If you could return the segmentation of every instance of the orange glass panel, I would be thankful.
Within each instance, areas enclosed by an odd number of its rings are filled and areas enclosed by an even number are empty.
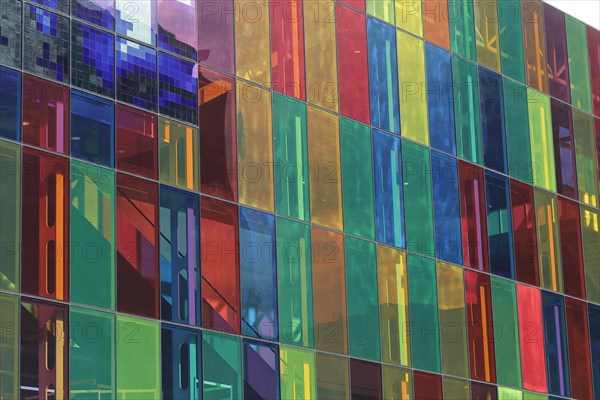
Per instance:
[[[267,1],[253,0],[236,0],[232,6],[235,6],[235,49],[236,75],[241,78],[245,79],[264,86],[269,86],[271,79],[270,46],[269,21],[269,5]],[[233,18],[227,14],[232,11],[223,5],[222,14],[223,21],[227,18]]]
[[[423,0],[422,3],[424,39],[447,49],[450,49],[449,19],[448,0]]]

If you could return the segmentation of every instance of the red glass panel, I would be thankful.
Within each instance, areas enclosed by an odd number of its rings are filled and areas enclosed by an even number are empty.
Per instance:
[[[137,174],[152,179],[157,179],[157,148],[158,144],[157,139],[157,120],[156,115],[119,104],[116,104],[116,144],[117,166],[119,170]]]
[[[234,25],[237,7],[238,11],[241,5],[237,1],[235,5],[233,0],[198,0],[198,61],[204,65],[229,74],[234,74]]]
[[[68,300],[68,268],[69,264],[67,242],[69,238],[69,163],[68,159],[24,147],[23,152],[22,219],[22,292],[60,300]]]
[[[345,116],[366,123],[370,122],[369,86],[368,73],[368,61],[366,31],[366,17],[347,7],[337,4],[336,8],[337,28],[337,39],[338,69],[340,113]]]
[[[519,335],[521,354],[523,389],[547,393],[547,388],[544,343],[541,298],[539,289],[517,283],[518,312],[519,316]]]
[[[201,238],[203,327],[229,333],[240,333],[240,299],[238,239],[238,210],[236,205],[204,197],[201,200]]]
[[[558,197],[558,203],[559,223],[562,259],[565,263],[565,268],[563,268],[564,288],[565,294],[580,298],[585,299],[585,280],[583,254],[579,207],[577,203],[562,197]]]
[[[149,317],[158,318],[159,312],[158,229],[158,185],[152,182],[119,173],[117,177],[117,225],[116,229],[117,245],[117,311]]]
[[[481,274],[474,271],[465,270],[465,286],[468,324],[470,367],[471,378],[481,381],[492,382],[496,382],[495,357],[495,353],[493,340],[494,336],[491,298],[490,277],[487,275]]]
[[[471,382],[471,400],[498,400],[498,395],[496,386],[475,382]]]
[[[460,190],[461,226],[463,250],[463,262],[465,266],[484,271],[489,271],[486,208],[484,178],[483,169],[459,160]]]
[[[571,397],[578,399],[589,399],[593,398],[593,390],[590,353],[588,348],[589,338],[589,329],[586,303],[578,300],[566,297],[565,300],[565,310],[567,327],[568,347],[568,351],[570,363]]]
[[[551,103],[552,127],[553,131],[554,153],[556,173],[557,193],[576,199],[578,198],[578,192],[576,166],[573,120],[571,107],[552,98]]]
[[[515,259],[516,275],[516,280],[536,286],[539,286],[539,272],[537,258],[537,244],[533,187],[524,183],[510,179],[513,238]]]
[[[365,12],[365,0],[338,0],[339,2],[344,3],[351,6],[352,7],[363,12]]]
[[[351,395],[352,399],[378,400],[382,399],[382,387],[381,364],[354,359],[350,359],[351,391]]]
[[[570,104],[570,85],[566,36],[565,17],[564,13],[545,3],[543,12],[545,21],[545,27],[547,55],[549,88],[550,95]]]
[[[597,167],[597,171],[598,175],[597,176],[600,181],[600,119],[595,119],[595,125],[596,147]]]
[[[20,394],[20,399],[35,399],[44,400],[69,398],[68,391],[68,349],[69,345],[68,312],[66,306],[52,305],[23,298],[21,305],[20,338],[21,346],[20,350],[21,358],[20,385],[21,389]]]
[[[414,371],[413,378],[413,382],[414,400],[422,400],[441,399],[443,398],[442,379],[441,375],[434,374],[418,371]]]
[[[422,0],[423,23],[424,37],[425,39],[446,49],[450,50],[449,19],[448,0]]]
[[[237,162],[236,141],[235,80],[219,73],[200,67],[199,86],[199,103],[200,155],[201,191],[206,194],[233,201],[237,201]]]
[[[30,144],[45,149],[64,154],[69,154],[69,103],[69,87],[57,84],[25,74],[23,78],[23,143]]]
[[[590,67],[591,85],[594,115],[600,117],[600,31],[597,30],[587,25],[587,33],[589,57]]]
[[[304,38],[302,0],[278,0],[270,3],[272,76],[272,84],[273,90],[298,99],[305,100]]]

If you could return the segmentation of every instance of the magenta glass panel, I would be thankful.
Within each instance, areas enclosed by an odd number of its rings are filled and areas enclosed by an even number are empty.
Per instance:
[[[157,120],[156,115],[120,104],[116,104],[116,147],[117,169],[146,177],[152,179],[157,179],[157,162],[158,147],[157,136]]]
[[[69,88],[65,86],[24,74],[23,79],[23,125],[22,129],[23,143],[64,154],[69,154],[69,98]]]
[[[116,228],[117,246],[117,311],[148,317],[158,318],[159,312],[158,227],[158,184],[120,173],[117,176],[117,224]]]
[[[198,61],[204,65],[232,75],[234,74],[234,24],[235,20],[234,5],[234,0],[197,0],[198,10]]]
[[[577,176],[575,160],[575,149],[574,136],[571,107],[552,98],[551,104],[552,123],[556,174],[557,192],[574,199],[578,199]]]
[[[558,197],[558,204],[559,224],[562,259],[565,263],[563,271],[564,294],[580,298],[585,299],[585,280],[580,218],[579,204],[575,202],[562,197]]]
[[[553,97],[557,98],[565,102],[570,103],[570,86],[566,37],[565,18],[564,13],[545,3],[543,12],[545,21],[545,25],[547,56],[549,87],[549,94]]]
[[[201,66],[199,80],[199,116],[200,138],[200,163],[201,189],[202,193],[207,194],[228,200],[237,201],[237,162],[236,139],[236,114],[235,79],[202,67]]]
[[[158,30],[158,47],[188,58],[197,59],[198,45],[198,40],[197,19],[196,10],[198,5],[195,1],[183,0],[158,0],[157,20]]]
[[[351,387],[351,399],[372,400],[382,400],[382,387],[381,364],[350,358],[350,365]]]
[[[524,183],[510,179],[512,222],[516,277],[516,281],[527,283],[535,286],[539,286],[539,272],[537,258],[537,243],[533,187]]]

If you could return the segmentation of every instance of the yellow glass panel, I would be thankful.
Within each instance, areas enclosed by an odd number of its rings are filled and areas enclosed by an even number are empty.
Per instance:
[[[498,11],[498,7],[495,0],[480,0],[474,2],[475,26],[477,57],[477,62],[493,70],[500,72],[501,68],[501,56],[499,40]]]
[[[443,377],[443,399],[471,399],[470,388],[470,384],[468,380],[464,380],[456,378]]]
[[[394,0],[366,0],[366,10],[368,14],[380,19],[388,23],[393,24],[394,22]]]
[[[531,149],[532,160],[533,180],[534,185],[556,192],[556,181],[553,140],[551,114],[549,97],[539,92],[528,88],[527,91],[527,101],[529,117],[529,125]]]
[[[536,210],[536,215],[538,251],[538,258],[540,278],[540,287],[557,292],[563,292],[563,277],[560,244],[559,227],[556,195],[547,192],[536,188],[534,191],[534,199]]]
[[[272,120],[270,97],[270,92],[252,85],[246,84],[238,81],[236,95],[237,101],[238,185],[240,203],[268,211],[273,212],[274,208],[273,165]]]
[[[194,191],[198,190],[199,160],[199,136],[198,129],[190,126],[160,117],[159,120],[159,149],[160,181],[185,188]]]
[[[398,73],[401,97],[400,101],[401,121],[401,134],[405,137],[426,145],[429,144],[428,120],[425,65],[424,46],[424,41],[401,31],[397,31]]]
[[[404,252],[389,247],[377,246],[379,296],[380,310],[380,329],[382,348],[382,362],[405,366],[410,366],[410,345],[407,331],[409,320],[406,256]]]
[[[308,118],[308,133],[310,184],[310,205],[313,223],[343,231],[341,177],[340,164],[339,123],[337,116],[309,106],[307,114]]]
[[[446,374],[468,378],[469,376],[469,364],[466,325],[467,327],[465,304],[463,270],[462,268],[438,261],[437,266],[437,280],[440,333],[442,357],[442,372]]]
[[[421,7],[422,7],[421,0],[395,0],[395,22],[396,26],[422,38],[423,34],[423,24]]]
[[[409,400],[413,399],[412,388],[412,372],[408,369],[386,365],[382,365],[383,394],[383,398],[387,400]]]
[[[304,0],[304,22],[305,42],[307,101],[335,112],[338,110],[337,53],[335,23],[335,3],[331,0]]]
[[[315,365],[316,363],[314,351],[285,346],[280,346],[280,365],[281,399],[296,399],[311,400],[316,399],[316,384]]]
[[[600,214],[597,210],[582,205],[580,209],[580,213],[582,228],[582,238],[584,261],[586,292],[587,300],[596,303],[600,303],[600,257],[597,256],[600,254],[600,241],[599,218]]]
[[[270,48],[269,3],[261,0],[236,0],[235,5],[235,44],[236,74],[237,76],[264,86],[270,86],[271,77]]]

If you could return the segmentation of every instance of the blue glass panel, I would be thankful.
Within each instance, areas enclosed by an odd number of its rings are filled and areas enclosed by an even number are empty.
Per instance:
[[[103,27],[110,30],[115,30],[115,17],[114,19],[115,0],[71,0],[71,11],[73,16],[75,17]]]
[[[462,249],[459,192],[458,167],[456,159],[432,150],[431,156],[432,168],[432,179],[434,210],[434,222],[436,258],[456,264],[462,264]]]
[[[403,191],[401,146],[399,138],[373,129],[373,148],[375,195],[376,227],[376,241],[401,248],[405,248]]]
[[[367,18],[367,24],[369,71],[371,115],[371,121],[372,125],[381,129],[400,135],[399,95],[398,90],[398,71],[396,55],[396,38],[395,29],[371,18]]]
[[[199,326],[201,326],[199,235],[199,195],[162,185],[160,185],[160,211],[159,216],[160,240],[161,318],[165,320]]]
[[[588,303],[589,328],[590,336],[590,348],[592,356],[592,369],[594,393],[600,393],[600,306]]]
[[[272,215],[240,207],[240,231],[239,235],[241,299],[242,309],[242,335],[272,340],[277,340],[278,334],[277,305],[276,247],[275,228],[275,221]]]
[[[198,96],[197,94],[198,90],[197,78],[198,74],[197,66],[192,62],[188,62],[173,56],[160,52],[158,56],[159,74],[159,113],[195,124],[197,124]]]
[[[21,68],[22,34],[22,3],[19,1],[0,1],[0,19],[2,22],[0,25],[0,63],[16,68]]]
[[[117,36],[116,57],[116,71],[117,99],[151,111],[156,111],[158,102],[157,99],[157,74],[156,51],[150,48],[122,38]]]
[[[503,92],[501,76],[479,66],[480,100],[480,105],[483,149],[484,157],[484,166],[503,173],[507,173],[506,136],[505,137]]]
[[[69,83],[69,70],[70,24],[69,19],[30,5],[26,7],[24,18],[24,51],[23,66],[25,70],[60,82]]]
[[[450,53],[430,44],[426,43],[425,49],[426,53],[427,95],[430,139],[430,143],[431,147],[451,154],[456,155],[456,142],[454,120],[454,106],[453,95],[451,57]]]
[[[114,97],[115,92],[114,55],[114,35],[92,27],[87,25],[75,22],[72,27],[72,84],[87,90],[110,97]]]
[[[162,391],[164,400],[188,399],[193,400],[197,400],[201,398],[201,390],[200,385],[202,380],[201,367],[202,358],[201,355],[201,331],[162,324],[161,338]]]
[[[71,0],[30,0],[31,2],[39,4],[52,9],[56,10],[60,12],[67,13],[69,12],[69,1]]]
[[[114,131],[115,119],[114,102],[103,99],[98,97],[73,90],[71,93],[71,152],[72,156],[87,161],[106,166],[114,167]]]
[[[510,202],[510,190],[508,178],[489,171],[485,171],[485,182],[487,210],[487,226],[490,266],[492,273],[498,275],[508,278],[514,279],[514,260],[512,236],[512,220]]]
[[[279,399],[279,351],[277,345],[256,342],[251,340],[244,340],[243,345],[243,362],[244,384],[244,399]]]
[[[116,29],[118,33],[143,42],[152,45],[156,45],[156,14],[157,2],[144,0],[126,0],[125,2],[116,2]]]
[[[0,137],[20,141],[21,137],[21,92],[22,80],[20,72],[0,66]]]
[[[170,0],[166,1],[158,1],[157,23],[158,27],[158,46],[173,53],[196,60],[197,56],[197,40],[198,42],[196,7],[201,4],[207,10],[217,6],[213,1],[212,5],[208,2],[184,0]],[[249,18],[245,14],[246,4],[243,2],[237,5],[242,8],[235,8],[236,13],[241,10],[242,16],[238,15],[237,18]],[[225,15],[229,12],[222,8],[223,18],[222,23],[226,23]],[[268,12],[268,8],[258,8],[258,12]],[[235,11],[233,7],[229,11],[231,12]],[[254,14],[250,18],[255,18]]]
[[[566,322],[564,312],[564,299],[563,295],[542,291],[542,299],[544,326],[544,332],[546,356],[546,367],[547,373],[548,393],[568,397],[570,396],[570,381],[568,351],[567,352]]]

